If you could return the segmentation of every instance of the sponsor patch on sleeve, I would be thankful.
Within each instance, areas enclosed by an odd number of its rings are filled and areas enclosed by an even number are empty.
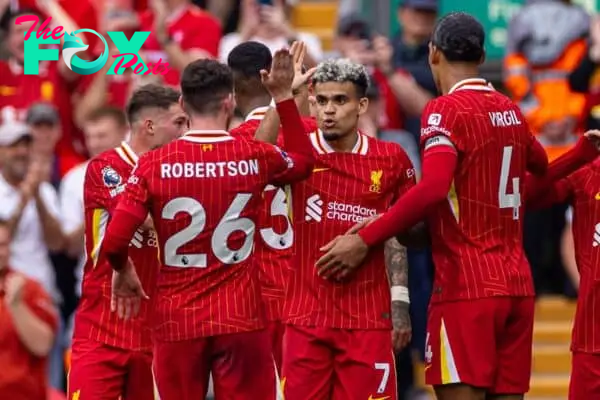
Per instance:
[[[277,146],[274,146],[276,150],[280,153],[284,160],[286,161],[288,168],[292,168],[294,165],[293,159],[283,150]]]

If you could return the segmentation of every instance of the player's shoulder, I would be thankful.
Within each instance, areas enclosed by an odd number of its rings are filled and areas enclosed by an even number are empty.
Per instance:
[[[397,143],[370,136],[363,133],[360,133],[366,141],[368,146],[368,150],[367,154],[380,155],[391,155],[389,156],[397,155],[404,152],[401,146]]]
[[[260,120],[256,119],[250,119],[243,122],[239,125],[229,131],[230,135],[235,138],[249,139],[253,139],[256,131],[260,124]]]
[[[310,133],[314,132],[318,130],[318,124],[315,118],[311,117],[304,116],[302,117],[302,121],[305,131],[305,132]]]
[[[122,175],[126,173],[131,167],[121,158],[115,149],[110,149],[92,158],[88,163],[85,173],[86,179],[91,176],[101,179],[104,184],[108,187],[114,187],[120,185],[123,181]]]

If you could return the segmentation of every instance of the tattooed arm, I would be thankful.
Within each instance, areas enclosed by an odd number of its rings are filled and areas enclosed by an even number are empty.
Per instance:
[[[402,246],[394,237],[385,243],[384,251],[386,267],[391,288],[392,287],[400,287],[407,288],[408,284],[408,271],[407,252],[406,247]],[[409,313],[409,302],[398,300],[392,300],[391,308],[393,329],[392,336],[393,347],[398,351],[405,347],[410,342],[411,336],[411,323]]]

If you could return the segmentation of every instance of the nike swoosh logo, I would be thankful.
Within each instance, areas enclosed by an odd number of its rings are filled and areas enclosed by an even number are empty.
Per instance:
[[[598,192],[597,194],[596,192],[595,199],[595,200],[599,200],[600,202],[600,192]]]
[[[312,173],[321,172],[331,169],[329,168],[314,168]],[[375,400],[379,400],[377,399],[372,399]]]
[[[367,399],[370,400],[387,400],[391,398],[391,396],[377,397],[373,397],[372,395]]]

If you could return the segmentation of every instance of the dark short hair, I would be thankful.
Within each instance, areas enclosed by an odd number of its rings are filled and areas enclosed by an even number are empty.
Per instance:
[[[173,104],[177,104],[181,94],[173,88],[157,84],[147,84],[136,89],[133,93],[126,107],[126,112],[127,118],[130,124],[133,124],[138,117],[141,111],[150,108],[158,108],[164,110],[168,110]]]
[[[375,101],[380,99],[381,97],[381,92],[379,86],[376,82],[372,76],[370,78],[370,84],[367,90],[366,89],[365,97],[366,97],[371,101]]]
[[[44,20],[43,16],[37,11],[31,8],[23,8],[16,10],[11,10],[9,6],[0,18],[0,30],[4,32],[8,32],[14,24],[14,20],[20,16],[29,15],[34,15],[38,17],[41,23]]]
[[[347,59],[331,59],[319,64],[312,78],[312,83],[314,84],[330,82],[350,82],[355,86],[357,95],[361,98],[366,96],[367,90],[370,84],[369,76],[365,66],[361,64],[355,63]]]
[[[260,79],[260,70],[270,70],[272,59],[272,55],[268,47],[261,43],[253,41],[248,41],[237,45],[228,55],[227,63],[233,72],[234,76],[239,75],[244,78],[256,78]]]
[[[482,61],[484,56],[485,33],[482,25],[475,17],[463,12],[454,12],[448,14],[440,19],[435,26],[432,36],[432,44],[441,51],[449,62],[458,62],[473,63]]]
[[[181,81],[181,87],[184,106],[188,114],[197,114],[204,115],[216,113],[219,109],[222,101],[233,93],[233,75],[229,67],[215,60],[204,59],[194,61],[186,66],[182,74]]]
[[[127,126],[127,118],[124,111],[119,108],[111,106],[104,106],[96,109],[90,112],[87,116],[86,121],[89,122],[96,122],[103,119],[110,119],[114,121],[118,126],[125,127]]]

